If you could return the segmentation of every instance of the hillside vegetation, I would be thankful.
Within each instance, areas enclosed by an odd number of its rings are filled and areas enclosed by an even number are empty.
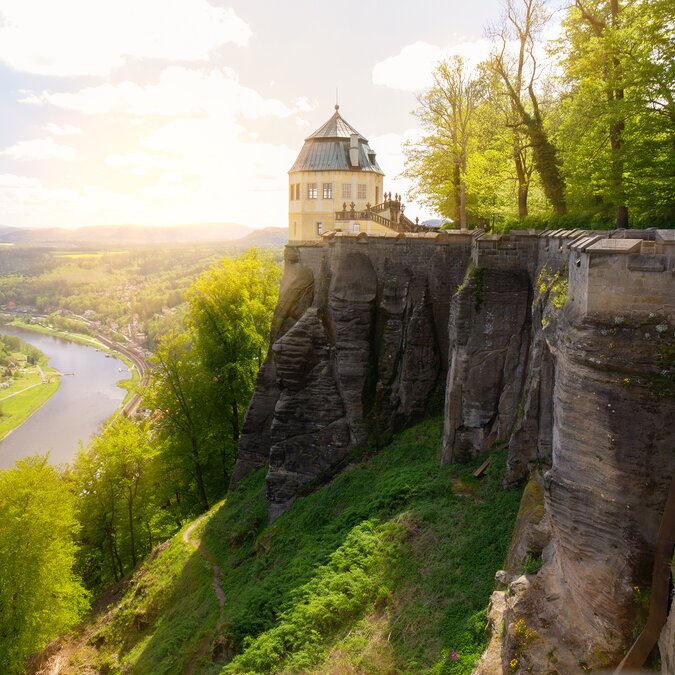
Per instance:
[[[472,477],[473,465],[439,467],[438,459],[443,419],[435,417],[407,430],[376,456],[364,455],[330,483],[301,498],[273,524],[267,525],[264,469],[247,479],[234,494],[158,549],[126,585],[118,587],[118,599],[105,610],[96,611],[75,635],[63,638],[34,661],[33,671],[55,658],[69,665],[60,672],[201,673],[285,672],[468,673],[484,647],[485,610],[496,570],[503,564],[520,498],[520,490],[500,490],[505,454],[495,450],[491,467],[480,481]],[[222,611],[216,588],[223,590]]]

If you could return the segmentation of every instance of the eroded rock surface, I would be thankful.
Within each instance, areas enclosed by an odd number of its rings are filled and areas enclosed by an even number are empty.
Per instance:
[[[449,366],[446,393],[445,428],[443,454],[443,462],[465,461],[488,449],[499,439],[507,439],[512,427],[522,386],[529,337],[531,286],[527,271],[507,271],[473,268],[462,287],[452,300],[449,325],[450,341]]]
[[[463,278],[469,258],[471,235],[458,235],[409,242],[403,238],[373,240],[353,238],[323,246],[287,248],[285,273],[273,327],[271,352],[260,373],[254,397],[247,415],[234,475],[233,484],[269,460],[267,483],[270,518],[275,518],[287,508],[304,486],[326,479],[347,460],[351,450],[372,441],[382,443],[396,429],[425,414],[434,399],[440,400],[445,382],[447,339],[448,300]]]
[[[509,447],[506,483],[518,483],[533,475],[532,493],[543,493],[537,471],[546,470],[543,486],[544,507],[532,510],[529,526],[518,529],[505,574],[504,616],[507,628],[501,648],[503,669],[537,673],[571,673],[616,665],[630,642],[638,611],[637,590],[649,587],[656,534],[675,464],[673,384],[675,344],[675,238],[665,231],[607,233],[560,232],[481,237],[396,238],[338,237],[315,246],[289,247],[282,295],[273,328],[273,344],[247,417],[235,476],[237,480],[267,460],[270,517],[279,516],[302,490],[319,482],[346,464],[352,450],[370,439],[383,443],[392,431],[413,421],[445,390],[443,461],[467,461],[501,441]],[[519,576],[526,555],[540,556],[544,566],[535,574]]]

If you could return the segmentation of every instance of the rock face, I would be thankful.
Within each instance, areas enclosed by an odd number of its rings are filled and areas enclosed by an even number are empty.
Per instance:
[[[348,459],[350,452],[372,440],[380,444],[396,429],[423,415],[435,399],[442,397],[446,372],[448,299],[463,279],[469,259],[471,235],[458,233],[428,237],[337,237],[320,246],[286,247],[286,263],[279,304],[274,318],[270,353],[258,377],[257,387],[246,417],[233,479],[234,485],[255,468],[269,462],[268,481],[269,518],[275,518],[288,508],[303,486],[328,477]]]
[[[670,231],[645,230],[596,233],[573,231],[495,235],[334,236],[312,246],[288,247],[282,291],[273,327],[272,345],[247,416],[233,483],[266,462],[270,518],[279,516],[300,493],[346,465],[353,450],[369,442],[378,443],[425,412],[435,399],[446,396],[442,462],[466,461],[502,442],[510,448],[505,483],[514,484],[545,470],[544,479],[533,482],[543,499],[529,530],[520,528],[504,577],[513,580],[524,555],[542,555],[543,566],[537,574],[512,581],[504,598],[507,629],[501,649],[505,673],[518,651],[518,663],[534,672],[578,672],[581,663],[597,669],[616,665],[628,646],[640,609],[636,588],[649,588],[657,531],[675,465],[674,388],[675,362],[675,238]]]
[[[525,270],[511,272],[474,267],[468,274],[465,284],[452,299],[449,324],[450,350],[446,395],[444,442],[442,458],[444,462],[465,461],[488,449],[499,439],[507,439],[513,425],[524,372],[530,328],[531,283]]]
[[[675,463],[675,429],[665,421],[673,418],[674,293],[672,271],[675,258],[669,234],[647,231],[627,240],[621,231],[601,238],[570,232],[540,239],[535,249],[523,237],[477,239],[473,248],[473,262],[480,271],[480,310],[474,272],[452,300],[449,328],[450,342],[443,461],[465,461],[499,440],[508,440],[509,454],[506,483],[521,482],[535,464],[549,465],[544,482],[545,521],[532,527],[531,537],[545,543],[544,567],[532,581],[507,596],[507,637],[503,653],[505,667],[514,659],[534,672],[549,672],[548,652],[553,648],[559,672],[575,672],[581,662],[598,669],[617,664],[626,649],[641,610],[638,590],[649,588],[657,533]],[[523,626],[539,639],[524,645]]]
[[[671,609],[666,624],[661,633],[659,640],[659,648],[662,664],[662,675],[669,675],[675,672],[675,607],[671,605]],[[675,564],[671,570],[671,576],[675,582]]]

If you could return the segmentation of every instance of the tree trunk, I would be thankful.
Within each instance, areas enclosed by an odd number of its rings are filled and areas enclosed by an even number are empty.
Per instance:
[[[615,195],[617,201],[616,210],[616,228],[626,229],[629,227],[628,210],[626,203],[623,178],[624,164],[622,155],[623,137],[625,126],[623,119],[623,111],[619,109],[612,112],[611,108],[621,106],[624,98],[624,91],[622,87],[609,89],[608,96],[610,106],[610,112],[614,118],[610,125],[609,134],[612,153],[612,171]],[[610,5],[612,24],[615,28],[619,22],[619,9],[618,0],[610,0]],[[614,55],[612,59],[614,81],[620,81],[620,60]],[[621,117],[616,119],[617,112]]]
[[[114,553],[112,536],[107,524],[106,523],[105,529],[106,541],[107,541],[111,565],[115,582],[119,580],[118,572]]]
[[[198,459],[198,447],[195,439],[191,437],[191,443],[193,454],[193,459],[195,471],[195,477],[197,484],[199,494],[205,511],[209,509],[209,503],[205,488],[203,470],[202,466]]]
[[[130,540],[132,563],[132,567],[136,567],[135,533],[134,531],[133,514],[133,501],[131,489],[129,486],[128,507],[129,528],[130,536]]]
[[[120,580],[124,575],[124,567],[120,556],[116,545],[116,543],[113,539],[113,549],[115,557],[116,558],[120,573]]]
[[[233,436],[234,446],[237,447],[240,434],[238,415],[238,406],[236,398],[233,398],[231,406],[232,406],[232,430]]]
[[[453,168],[453,198],[454,202],[453,209],[453,218],[455,222],[461,223],[461,168],[459,160],[456,159]]]
[[[149,549],[152,550],[153,546],[153,542],[152,531],[150,523],[146,518],[145,522],[148,533],[149,545]]]
[[[514,152],[513,154],[517,178],[517,186],[518,214],[520,221],[528,215],[527,198],[528,200],[528,180],[527,175],[519,147],[514,138]]]
[[[565,186],[560,171],[555,148],[548,138],[540,120],[528,115],[526,125],[533,150],[534,162],[542,181],[542,185],[545,195],[550,202],[557,215],[565,215],[567,211],[565,196]]]

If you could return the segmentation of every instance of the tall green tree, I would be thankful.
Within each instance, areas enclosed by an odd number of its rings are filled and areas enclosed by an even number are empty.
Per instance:
[[[3,673],[22,673],[25,659],[75,623],[87,607],[87,594],[73,571],[76,551],[75,540],[79,527],[76,515],[75,498],[67,483],[43,456],[19,460],[14,468],[0,473],[0,618],[0,661]]]
[[[420,104],[416,114],[427,134],[420,143],[408,147],[408,159],[406,173],[409,177],[423,180],[433,199],[446,211],[450,208],[452,217],[464,229],[467,225],[467,173],[469,149],[473,131],[474,116],[483,94],[480,83],[459,55],[438,63],[433,73],[434,85],[418,99]]]
[[[82,447],[75,460],[71,473],[78,496],[80,520],[82,524],[80,568],[89,587],[97,588],[112,580],[117,581],[137,565],[138,561],[150,550],[155,542],[170,534],[172,528],[160,517],[161,511],[157,498],[158,488],[155,466],[156,446],[151,442],[146,428],[121,415],[101,433],[86,449]]]
[[[177,469],[187,480],[181,481],[184,486],[192,483],[195,487],[202,510],[207,510],[212,502],[207,487],[209,470],[213,463],[214,432],[213,417],[214,394],[213,379],[206,371],[194,350],[192,338],[188,332],[170,334],[162,338],[152,359],[153,364],[152,379],[146,394],[146,405],[157,412],[158,418],[154,425],[162,436],[162,462],[170,469]]]
[[[565,214],[567,210],[564,179],[561,171],[559,153],[546,125],[545,110],[537,90],[541,67],[537,44],[549,19],[549,15],[543,0],[506,0],[504,17],[501,24],[490,30],[496,46],[488,62],[490,68],[501,80],[509,100],[514,121],[510,126],[527,137],[531,147],[535,166],[541,180],[543,191],[557,214]],[[522,144],[517,135],[514,135],[514,158],[519,174],[519,185],[523,187],[525,178],[518,149]]]
[[[560,136],[565,142],[565,169],[572,196],[582,207],[590,205],[614,211],[617,227],[629,227],[629,207],[635,209],[636,215],[674,215],[675,203],[673,180],[675,173],[675,106],[673,102],[675,79],[675,40],[672,29],[675,13],[672,3],[652,0],[576,0],[565,16],[563,39],[559,42],[562,70],[561,80],[565,88]]]
[[[188,297],[189,306],[188,320],[193,332],[195,353],[212,379],[212,402],[215,406],[215,420],[220,423],[223,432],[220,444],[224,481],[228,483],[238,444],[243,417],[254,389],[256,375],[267,353],[272,317],[277,302],[281,267],[269,253],[252,249],[238,257],[225,259],[202,274],[189,290]]]

